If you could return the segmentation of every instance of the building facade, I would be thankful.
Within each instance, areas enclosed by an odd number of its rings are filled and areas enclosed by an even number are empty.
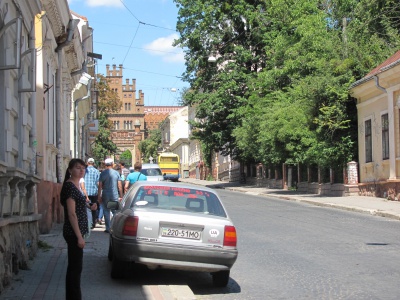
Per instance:
[[[130,79],[123,79],[123,65],[106,65],[106,78],[110,89],[116,92],[122,103],[122,109],[117,113],[109,115],[109,119],[113,125],[111,132],[111,138],[118,148],[120,153],[129,150],[132,155],[132,160],[131,165],[133,166],[135,162],[145,160],[141,155],[138,145],[141,141],[148,137],[150,131],[159,128],[159,124],[165,120],[167,116],[181,108],[176,106],[145,106],[144,101],[144,93],[140,90],[136,90],[136,79],[128,80]]]
[[[26,268],[28,261],[36,255],[39,233],[48,233],[54,222],[63,222],[63,211],[59,202],[59,194],[66,167],[72,155],[70,144],[70,112],[79,107],[74,107],[73,103],[76,91],[83,92],[77,86],[82,80],[82,67],[86,61],[84,46],[85,33],[79,25],[81,18],[73,16],[69,9],[67,0],[39,0],[25,1],[1,0],[0,6],[0,81],[0,179],[0,254],[0,293],[10,281],[12,275],[18,273],[19,268]]]
[[[145,137],[146,139],[149,135],[150,131],[158,129],[161,123],[166,120],[166,119],[171,113],[175,112],[181,108],[181,106],[145,106],[145,111],[144,109],[145,117],[144,121],[145,129]]]
[[[184,106],[169,115],[162,124],[160,128],[162,137],[162,143],[163,151],[171,152],[179,155],[180,159],[180,173],[183,178],[189,177],[189,115],[188,106]]]
[[[141,157],[138,145],[144,138],[144,94],[141,90],[137,91],[136,88],[136,81],[134,78],[131,83],[128,78],[123,82],[123,66],[121,63],[118,67],[114,64],[111,69],[110,65],[106,65],[106,78],[110,89],[116,92],[122,103],[122,109],[117,113],[109,115],[109,120],[113,123],[113,128],[111,131],[111,138],[121,152],[128,150],[132,153],[132,166],[136,161],[141,161]]]
[[[0,279],[0,293],[9,284],[13,274],[18,273],[19,268],[26,267],[28,262],[36,253],[39,230],[38,223],[40,216],[37,208],[36,185],[39,181],[36,171],[35,158],[35,147],[37,142],[36,117],[35,108],[38,100],[35,93],[36,85],[36,77],[35,68],[36,60],[35,35],[35,26],[36,16],[41,14],[40,2],[34,1],[20,1],[2,0],[0,4],[0,138],[0,246]]]
[[[358,185],[361,194],[388,198],[393,199],[399,199],[400,191],[400,80],[399,71],[400,73],[400,51],[399,51],[378,66],[363,78],[352,85],[350,91],[353,97],[357,98],[358,124],[359,166],[359,181]]]

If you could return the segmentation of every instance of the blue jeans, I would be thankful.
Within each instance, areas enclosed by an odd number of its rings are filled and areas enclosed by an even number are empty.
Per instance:
[[[98,218],[100,221],[103,217],[104,212],[103,209],[103,204],[100,204],[99,207]]]
[[[109,201],[113,201],[114,200],[110,200],[106,202],[105,201],[103,208],[104,217],[106,230],[109,231],[110,227],[111,213],[115,214],[115,210],[111,210],[107,208],[107,204]],[[117,199],[116,201],[118,201]]]

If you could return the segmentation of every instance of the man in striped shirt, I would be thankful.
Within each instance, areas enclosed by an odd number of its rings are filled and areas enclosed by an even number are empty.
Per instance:
[[[99,203],[98,202],[98,188],[100,172],[94,167],[94,160],[93,158],[89,158],[87,162],[88,166],[86,170],[86,173],[84,177],[86,191],[92,206],[95,202],[97,205],[98,210],[92,210],[92,218],[93,222],[91,225],[92,230],[96,225],[97,219],[98,221],[98,214],[100,207]]]

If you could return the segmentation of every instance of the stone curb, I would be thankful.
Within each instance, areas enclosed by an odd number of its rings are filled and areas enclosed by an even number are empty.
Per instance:
[[[376,209],[369,209],[352,206],[348,206],[332,203],[327,203],[304,199],[294,196],[287,196],[277,195],[269,193],[257,192],[251,192],[245,191],[241,188],[227,187],[220,185],[217,188],[246,193],[255,194],[260,196],[269,197],[285,200],[292,201],[307,203],[313,205],[323,207],[328,207],[338,209],[355,212],[364,213],[376,216],[384,217],[396,220],[400,220],[400,215],[391,212],[383,211]]]

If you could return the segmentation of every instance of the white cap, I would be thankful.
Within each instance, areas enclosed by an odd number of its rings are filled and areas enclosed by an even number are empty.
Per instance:
[[[112,165],[113,163],[113,159],[111,158],[107,158],[105,161],[105,165]]]
[[[94,163],[94,158],[89,158],[87,162],[90,163]]]

